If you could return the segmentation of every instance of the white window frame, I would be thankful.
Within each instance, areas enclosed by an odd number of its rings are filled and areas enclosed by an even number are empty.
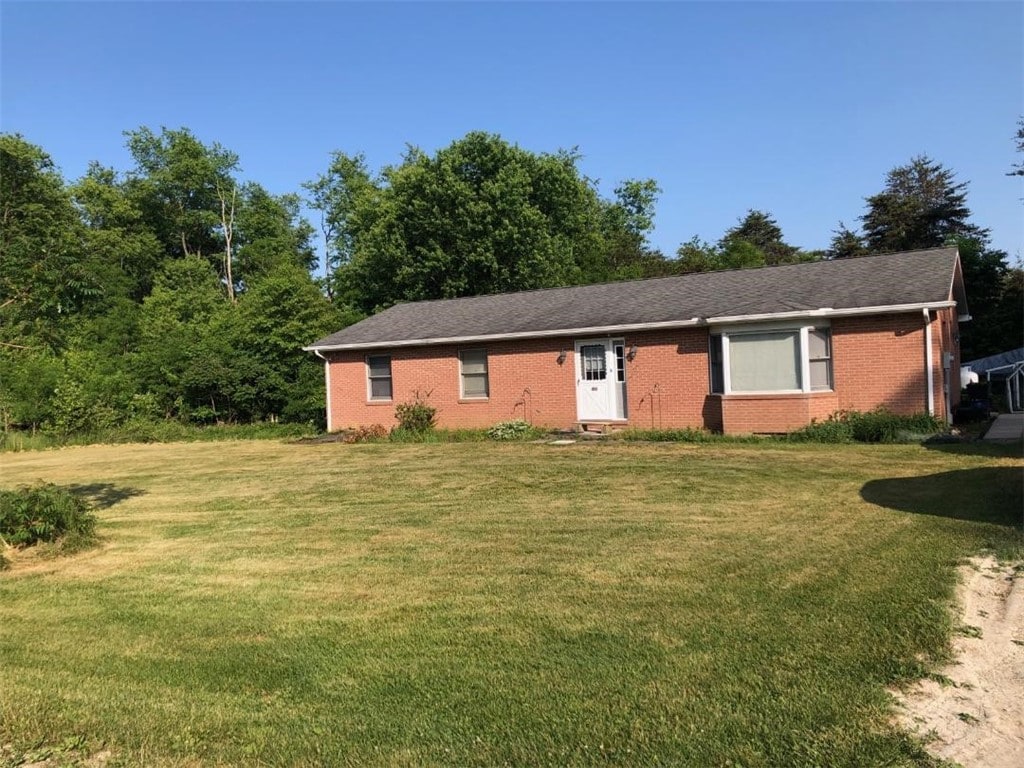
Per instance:
[[[367,354],[365,357],[367,400],[371,402],[392,402],[394,398],[393,363],[393,359],[391,354],[384,353],[382,354]],[[390,384],[391,396],[387,397],[377,397],[373,396],[372,383],[375,379],[381,380],[386,377],[380,376],[372,376],[370,361],[371,358],[383,358],[388,359],[388,374],[387,378]]]
[[[834,349],[832,343],[832,332],[830,324],[817,323],[805,325],[798,325],[790,323],[719,327],[709,328],[709,390],[713,394],[736,395],[781,395],[831,392],[835,391],[834,370]],[[799,339],[799,352],[800,388],[779,390],[751,390],[733,391],[731,381],[730,337],[771,332],[797,332]],[[813,329],[827,332],[829,336],[829,373],[830,387],[826,389],[812,389],[810,379],[809,332]],[[722,340],[721,358],[723,389],[721,393],[713,392],[710,369],[710,353],[711,337],[715,335],[720,335]]]
[[[487,350],[483,348],[472,348],[458,351],[459,366],[460,399],[467,400],[485,400],[489,399],[490,390],[489,371],[489,356]],[[463,355],[466,353],[482,353],[484,361],[484,371],[482,375],[484,380],[486,393],[482,395],[476,394],[471,394],[467,395],[465,391],[465,383],[464,360]],[[472,376],[479,376],[482,374],[467,374]]]

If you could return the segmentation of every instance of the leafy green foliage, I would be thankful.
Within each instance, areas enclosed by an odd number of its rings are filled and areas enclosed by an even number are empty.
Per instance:
[[[328,245],[327,276],[330,290],[361,311],[372,312],[400,301],[456,297],[591,282],[665,271],[664,258],[649,248],[645,239],[653,224],[653,207],[659,190],[653,180],[626,180],[616,190],[616,201],[601,200],[592,182],[580,174],[576,152],[533,153],[486,133],[472,132],[432,156],[410,147],[401,164],[383,169],[378,178],[371,178],[363,157],[336,153],[328,173],[307,185],[314,207],[321,211],[323,234]]]
[[[8,348],[57,349],[61,347],[63,323],[70,314],[81,309],[103,292],[97,276],[88,272],[83,255],[83,227],[62,178],[47,154],[18,135],[0,134],[0,297],[0,343]]]
[[[714,271],[728,269],[741,269],[813,261],[822,258],[822,253],[803,250],[784,242],[782,231],[773,217],[763,211],[749,210],[745,217],[734,227],[728,230],[717,244],[710,244],[695,237],[681,246],[677,252],[677,272],[684,273]]]
[[[395,410],[395,416],[399,423],[397,429],[415,435],[427,432],[434,428],[437,409],[425,402],[427,398],[416,391],[412,400],[407,402],[398,404]]]
[[[54,542],[63,536],[73,536],[80,542],[87,540],[94,535],[96,519],[86,502],[66,489],[46,482],[31,486],[24,486],[15,490],[0,490],[0,538],[10,545],[27,546],[42,542]]]
[[[844,443],[854,442],[871,443],[886,443],[917,442],[945,430],[946,426],[944,422],[928,414],[898,415],[884,409],[878,409],[868,412],[846,410],[838,411],[822,421],[815,420],[809,425],[788,435],[786,439],[797,442]]]
[[[543,434],[543,430],[537,428],[523,420],[512,420],[497,423],[487,430],[488,437],[494,440],[503,441],[532,439],[538,437]]]

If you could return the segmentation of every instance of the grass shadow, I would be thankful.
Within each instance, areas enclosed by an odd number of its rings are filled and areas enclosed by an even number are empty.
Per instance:
[[[956,470],[917,477],[889,478],[868,481],[861,489],[860,495],[867,502],[895,510],[967,521],[989,523],[1020,528],[1024,519],[1024,470],[1020,467],[983,467],[974,469]]]
[[[88,484],[70,484],[62,486],[72,494],[86,501],[95,509],[106,509],[130,498],[144,495],[146,491],[133,487],[120,487],[110,483],[90,483]]]
[[[1009,441],[959,440],[931,439],[923,442],[923,447],[927,449],[952,454],[982,456],[996,458],[1024,459],[1024,441],[1019,440]]]

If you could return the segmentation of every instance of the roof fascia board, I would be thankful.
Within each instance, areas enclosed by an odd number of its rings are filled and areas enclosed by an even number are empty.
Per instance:
[[[919,312],[924,309],[936,309],[956,306],[956,301],[948,301],[840,309],[824,308],[789,312],[725,316],[702,318],[696,317],[686,320],[532,331],[497,334],[412,339],[327,345],[314,345],[303,347],[303,351],[324,352],[473,343],[492,341],[609,334],[626,332],[656,330],[771,321],[841,317],[912,312]]]

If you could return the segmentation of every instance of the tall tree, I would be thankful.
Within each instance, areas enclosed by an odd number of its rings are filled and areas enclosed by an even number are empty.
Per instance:
[[[868,255],[869,251],[862,236],[846,227],[844,223],[840,221],[838,227],[834,232],[829,248],[826,252],[826,258],[833,259],[853,258]]]
[[[0,345],[14,349],[39,345],[59,347],[62,334],[60,321],[102,295],[103,285],[85,268],[84,230],[65,183],[49,156],[41,149],[17,135],[0,134]]]
[[[602,235],[604,242],[603,266],[599,263],[585,273],[584,279],[589,282],[599,282],[670,275],[675,267],[662,253],[650,246],[649,236],[653,229],[656,203],[661,190],[653,179],[628,179],[614,189],[615,198],[611,201],[602,201]]]
[[[399,165],[387,168],[372,182],[361,159],[336,155],[329,175],[311,183],[315,204],[327,207],[328,233],[334,244],[331,257],[340,262],[337,275],[349,301],[368,313],[399,301],[455,297],[603,280],[614,274],[613,250],[629,238],[634,251],[641,250],[657,190],[653,182],[625,182],[618,202],[610,204],[599,197],[592,182],[579,173],[577,152],[532,153],[490,134],[474,132],[431,155],[411,147]],[[609,205],[621,206],[610,213]]]
[[[355,246],[355,233],[359,231],[359,223],[355,219],[357,204],[374,195],[379,190],[371,178],[363,154],[349,155],[334,151],[328,171],[302,186],[308,193],[310,206],[319,213],[324,250],[322,282],[328,297],[334,298],[334,277],[337,270],[351,261]]]
[[[990,248],[989,231],[973,223],[967,201],[967,182],[959,182],[953,172],[924,155],[913,158],[907,165],[896,167],[887,174],[885,190],[866,199],[868,210],[861,218],[864,224],[865,240],[870,251],[875,253],[956,245],[959,250],[972,321],[962,328],[961,357],[966,360],[1005,351],[1019,334],[1008,332],[1014,321],[1000,318],[1003,290],[1007,284],[1008,266],[1006,252]],[[1016,310],[1019,319],[1023,310]]]
[[[168,253],[177,257],[196,256],[216,259],[222,251],[222,240],[217,233],[220,222],[220,202],[224,190],[230,191],[235,185],[233,174],[238,170],[238,156],[217,144],[206,146],[185,128],[175,130],[163,128],[159,135],[146,126],[126,133],[127,146],[137,166],[128,175],[130,191],[143,208],[153,229],[161,238]]]
[[[89,255],[90,267],[104,286],[106,307],[120,299],[126,299],[138,303],[150,292],[155,274],[166,257],[162,244],[144,219],[143,213],[137,202],[127,194],[123,183],[114,170],[92,162],[86,174],[71,187],[71,192],[85,227],[85,248]]]
[[[733,261],[757,261],[749,247],[740,247],[741,242],[751,246],[762,255],[764,265],[785,264],[803,260],[798,256],[800,249],[784,242],[782,231],[775,219],[768,213],[751,209],[737,225],[727,231],[719,243],[719,247],[724,251],[734,250],[738,254],[744,252],[748,255],[744,257],[737,256]]]
[[[726,231],[717,244],[710,244],[695,237],[680,246],[676,254],[675,271],[683,273],[752,268],[817,260],[824,256],[819,252],[804,251],[785,242],[782,231],[775,219],[768,213],[751,209],[735,226]]]
[[[940,247],[954,237],[987,238],[989,232],[970,223],[970,211],[966,204],[967,182],[957,182],[955,173],[924,155],[911,158],[908,164],[894,168],[887,174],[885,187],[882,192],[867,198],[868,210],[862,217],[865,244],[872,253],[892,252],[925,248]]]

